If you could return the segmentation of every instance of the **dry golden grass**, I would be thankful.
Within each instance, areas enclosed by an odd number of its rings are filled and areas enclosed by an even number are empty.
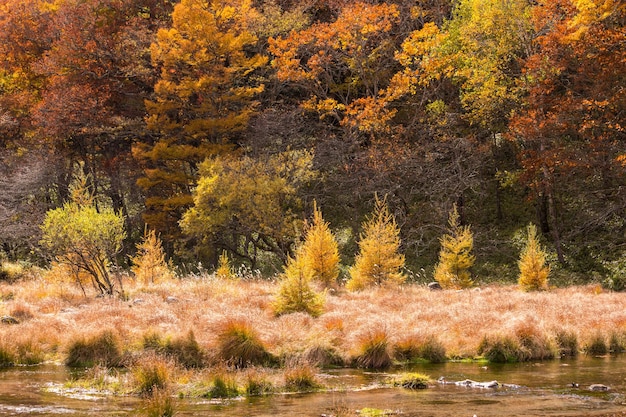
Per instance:
[[[41,277],[15,283],[0,283],[0,314],[22,316],[21,324],[2,324],[3,348],[17,356],[30,357],[25,350],[30,346],[35,357],[64,362],[70,341],[95,336],[105,329],[114,329],[124,352],[139,351],[146,334],[153,333],[172,340],[183,339],[192,331],[198,346],[210,356],[218,357],[220,329],[228,322],[246,322],[273,356],[285,360],[289,358],[309,358],[312,362],[325,363],[323,355],[332,353],[346,362],[357,353],[364,337],[375,329],[385,329],[387,347],[399,347],[412,354],[420,351],[420,345],[429,337],[451,358],[475,357],[482,339],[499,336],[510,337],[537,354],[529,354],[532,359],[547,358],[560,350],[574,349],[589,350],[601,338],[609,348],[624,347],[626,331],[626,299],[622,294],[598,291],[597,286],[576,287],[529,293],[521,291],[515,286],[493,286],[461,291],[430,291],[424,286],[408,285],[397,288],[373,288],[354,293],[342,289],[328,296],[324,313],[318,319],[300,312],[275,318],[271,306],[278,284],[268,281],[245,280],[241,281],[217,280],[208,275],[180,280],[168,280],[147,287],[127,280],[124,287],[126,298],[96,298],[88,292],[86,298],[80,289],[62,280],[50,282]]]

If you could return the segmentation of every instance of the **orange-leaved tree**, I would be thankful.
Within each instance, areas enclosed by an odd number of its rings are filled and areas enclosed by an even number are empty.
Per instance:
[[[171,245],[180,234],[178,223],[183,213],[193,202],[191,191],[198,179],[198,166],[205,158],[232,150],[255,109],[255,96],[263,90],[263,85],[254,79],[254,71],[264,65],[268,59],[258,54],[249,54],[248,49],[255,44],[256,38],[246,27],[248,15],[255,12],[249,0],[183,0],[174,7],[171,27],[159,31],[151,50],[153,63],[160,69],[160,76],[155,86],[154,99],[146,103],[149,114],[147,121],[148,127],[155,134],[149,139],[136,144],[133,155],[144,165],[144,175],[139,182],[146,194],[145,222],[161,233],[164,240]]]

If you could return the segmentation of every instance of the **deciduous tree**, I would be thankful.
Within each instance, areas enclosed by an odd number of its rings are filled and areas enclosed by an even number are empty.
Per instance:
[[[258,54],[249,55],[246,49],[255,44],[257,38],[245,28],[246,16],[253,11],[250,0],[182,0],[174,9],[171,27],[159,31],[151,50],[153,63],[159,68],[160,76],[155,86],[155,98],[147,103],[149,114],[147,123],[154,135],[152,139],[137,144],[133,154],[144,165],[144,176],[139,183],[147,195],[144,219],[171,244],[173,239],[180,236],[178,223],[183,213],[193,202],[191,191],[198,177],[198,164],[208,157],[232,150],[255,108],[255,96],[263,90],[263,85],[254,81],[253,72],[265,64],[266,58]]]
[[[435,268],[434,275],[436,281],[444,288],[451,288],[460,289],[467,288],[473,285],[470,270],[474,263],[475,259],[471,252],[473,248],[473,235],[469,227],[461,225],[458,211],[455,204],[449,216],[448,225],[448,233],[443,235],[441,239],[441,248],[439,256],[439,261]]]
[[[359,252],[354,264],[350,269],[350,277],[346,287],[351,290],[360,290],[370,286],[381,285],[398,285],[404,283],[406,276],[400,271],[404,267],[405,257],[399,253],[400,243],[399,229],[386,203],[386,198],[381,199],[376,196],[374,209],[369,218],[365,221],[359,244]]]

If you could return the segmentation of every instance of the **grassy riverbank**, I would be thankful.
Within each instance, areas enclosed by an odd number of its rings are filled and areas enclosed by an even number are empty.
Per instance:
[[[0,283],[0,315],[17,318],[18,324],[3,323],[0,339],[0,360],[6,364],[54,361],[80,365],[121,366],[133,371],[128,373],[133,382],[119,389],[141,393],[175,380],[181,395],[211,395],[211,391],[262,393],[266,391],[316,389],[315,368],[327,366],[385,367],[401,361],[485,359],[496,361],[515,361],[549,359],[563,355],[587,354],[605,354],[626,349],[626,299],[623,294],[606,292],[595,286],[573,287],[530,293],[520,291],[514,286],[490,286],[460,291],[432,291],[423,286],[409,285],[398,288],[374,288],[352,293],[341,289],[326,294],[324,313],[316,319],[302,312],[275,317],[271,305],[279,284],[260,280],[228,281],[205,276],[164,282],[147,286],[125,281],[125,298],[94,298],[63,282],[51,282],[40,277],[13,283]],[[94,370],[94,381],[107,379]]]

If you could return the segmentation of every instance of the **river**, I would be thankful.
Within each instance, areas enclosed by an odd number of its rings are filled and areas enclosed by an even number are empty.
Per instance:
[[[264,397],[242,398],[223,402],[198,399],[175,399],[176,416],[218,416],[222,417],[251,416],[283,417],[292,416],[315,417],[335,415],[354,416],[357,410],[368,408],[387,410],[392,415],[432,417],[455,416],[481,417],[494,416],[589,416],[626,411],[626,355],[599,358],[584,357],[533,363],[505,364],[449,363],[439,364],[423,364],[382,373],[353,370],[326,370],[318,376],[333,390],[327,392],[304,394],[277,394]],[[78,416],[136,416],[141,406],[141,400],[131,396],[113,396],[87,392],[69,393],[59,388],[72,376],[66,367],[55,365],[8,368],[0,371],[0,416],[39,416],[44,417],[65,415]],[[469,379],[481,382],[496,380],[502,385],[497,388],[476,388],[433,382],[431,388],[416,391],[397,388],[384,388],[379,384],[388,378],[389,374],[408,370],[428,374],[436,381],[441,376],[451,382]],[[600,393],[591,392],[588,388],[592,384],[603,384],[610,387],[609,391]]]

